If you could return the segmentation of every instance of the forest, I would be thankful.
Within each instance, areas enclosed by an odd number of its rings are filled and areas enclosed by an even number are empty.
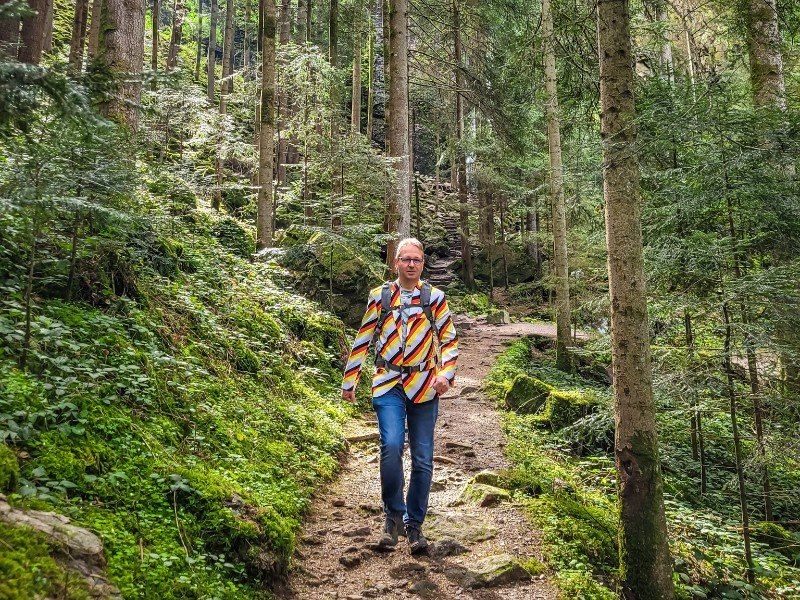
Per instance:
[[[357,444],[347,432],[371,410],[368,376],[358,385],[356,405],[341,402],[342,371],[369,291],[389,279],[398,240],[414,235],[425,243],[426,279],[444,290],[459,320],[553,326],[553,335],[520,335],[492,359],[479,391],[501,420],[505,468],[491,481],[523,515],[538,550],[521,562],[529,579],[541,578],[553,599],[800,599],[800,5],[790,0],[223,0],[0,0],[0,600],[44,598],[204,599],[345,598],[335,576],[311,594],[296,589],[310,542],[303,526]],[[408,588],[345,597],[452,597]],[[453,598],[519,598],[473,585]]]

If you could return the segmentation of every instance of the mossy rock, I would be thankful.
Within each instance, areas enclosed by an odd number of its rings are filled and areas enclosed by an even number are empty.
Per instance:
[[[513,381],[504,398],[505,406],[509,409],[521,414],[534,414],[540,409],[547,399],[553,388],[547,384],[539,380],[524,374],[520,374]]]
[[[771,522],[758,522],[751,527],[752,535],[759,541],[766,544],[771,548],[796,562],[800,561],[800,534],[794,534],[779,524]]]
[[[13,450],[2,443],[0,446],[0,492],[10,492],[14,490],[19,482],[20,472],[16,454]]]
[[[496,587],[520,581],[530,581],[530,574],[516,558],[506,554],[501,554],[484,558],[468,569],[462,582],[468,588],[481,588]]]
[[[572,424],[580,418],[588,415],[597,403],[595,399],[576,391],[570,391],[552,390],[545,401],[544,410],[541,416],[542,422],[547,423],[554,429],[560,429]]]
[[[489,470],[485,470],[478,473],[471,479],[470,483],[484,484],[500,488],[502,487],[502,474]]]
[[[248,258],[255,250],[255,241],[252,234],[248,231],[235,219],[228,217],[224,217],[214,224],[212,231],[213,235],[219,240],[220,244],[237,256],[244,258]]]
[[[512,499],[509,491],[501,488],[490,485],[478,483],[469,483],[464,490],[461,499],[464,501],[476,504],[481,507],[490,507]]]

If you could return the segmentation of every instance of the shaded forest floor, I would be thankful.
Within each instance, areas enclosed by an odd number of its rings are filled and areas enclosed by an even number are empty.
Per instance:
[[[543,559],[539,536],[515,504],[495,498],[467,499],[463,493],[469,482],[482,471],[500,471],[508,467],[504,454],[505,443],[499,415],[492,401],[481,394],[480,385],[495,359],[510,342],[526,335],[555,336],[555,326],[518,323],[507,325],[487,325],[484,319],[461,319],[457,324],[462,345],[456,386],[442,398],[436,432],[435,463],[429,513],[424,529],[432,544],[427,555],[410,557],[404,537],[393,552],[378,552],[372,549],[383,527],[378,469],[379,445],[375,418],[371,410],[353,423],[348,436],[351,442],[340,476],[315,499],[303,535],[287,597],[300,599],[345,598],[401,598],[416,594],[423,597],[525,600],[551,600],[558,595],[540,563]],[[405,461],[407,479],[410,460],[406,452]],[[518,565],[540,574],[532,576]]]

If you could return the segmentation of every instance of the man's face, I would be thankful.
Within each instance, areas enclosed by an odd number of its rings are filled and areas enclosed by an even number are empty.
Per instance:
[[[423,252],[418,248],[412,245],[406,245],[400,251],[399,255],[395,261],[395,266],[402,282],[415,284],[420,278],[423,266],[424,258]]]

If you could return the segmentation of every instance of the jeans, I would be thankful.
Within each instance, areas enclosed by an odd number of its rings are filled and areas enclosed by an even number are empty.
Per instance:
[[[404,524],[420,526],[426,517],[433,470],[434,430],[438,414],[439,398],[414,405],[408,398],[399,384],[383,395],[373,398],[373,406],[376,412],[381,440],[380,470],[382,497],[386,516],[403,515]],[[405,501],[403,496],[404,486],[403,456],[406,421],[408,425],[409,441],[412,465],[408,491]]]

